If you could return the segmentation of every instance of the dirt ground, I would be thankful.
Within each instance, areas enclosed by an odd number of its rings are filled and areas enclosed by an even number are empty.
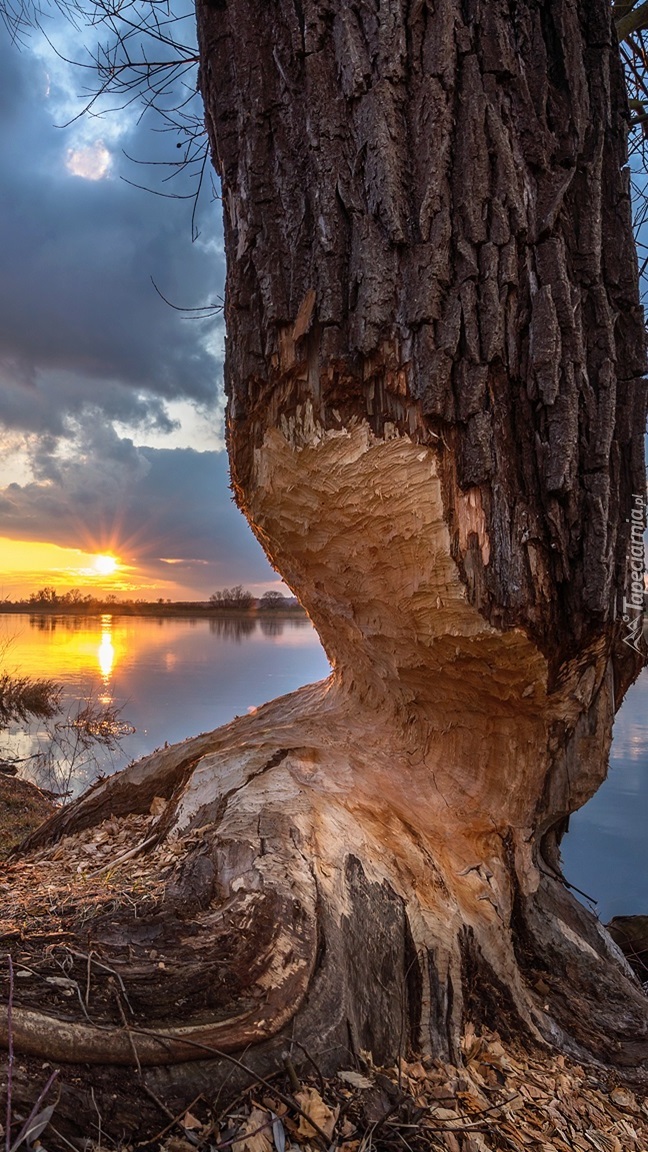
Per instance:
[[[141,1080],[141,1094],[130,1092],[137,1107],[128,1139],[113,1141],[121,1152],[131,1152],[137,1141],[143,1152],[309,1152],[435,1152],[648,1152],[648,1103],[642,1086],[596,1064],[581,1065],[548,1049],[503,1042],[498,1034],[467,1025],[457,1067],[428,1057],[403,1059],[391,1068],[376,1068],[369,1053],[361,1053],[355,1065],[325,1079],[311,1056],[292,1046],[290,1058],[266,1081],[250,1072],[251,1086],[224,1107],[218,1092],[189,1093],[181,1110],[149,1090],[142,1070],[116,1068],[93,1087],[93,1069],[51,1063],[17,1054],[13,1067],[13,1103],[0,1099],[0,1115],[8,1115],[11,1139],[16,1147],[32,1122],[44,1133],[45,1146],[55,1152],[76,1148],[78,1135],[70,1126],[69,1101],[90,1088],[97,1118],[87,1129],[86,1148],[94,1152],[105,1150],[111,1102],[124,1075]],[[160,810],[155,799],[148,814],[113,817],[81,837],[67,838],[8,862],[0,886],[0,986],[7,991],[6,955],[13,954],[14,992],[23,1004],[74,1018],[77,1007],[87,1021],[89,993],[91,1012],[115,1025],[101,973],[114,973],[112,959],[91,969],[92,943],[79,953],[81,930],[135,908],[144,928],[153,917],[175,854],[186,854],[190,843],[159,844],[142,854]],[[0,777],[0,854],[5,854],[54,809],[52,804],[39,790],[14,777]],[[127,1010],[138,1012],[138,974],[144,956],[159,967],[160,982],[175,969],[164,940],[147,940],[142,956],[133,954],[125,988]],[[0,1059],[0,1098],[5,1064]],[[185,949],[193,938],[184,933]]]
[[[16,777],[0,773],[0,860],[28,834],[44,821],[55,809],[54,804],[35,786]]]

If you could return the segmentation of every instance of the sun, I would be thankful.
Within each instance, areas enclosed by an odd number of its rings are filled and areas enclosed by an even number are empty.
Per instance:
[[[115,573],[118,567],[118,561],[112,555],[106,554],[99,554],[94,556],[93,561],[93,565],[97,573],[102,576],[109,576]]]

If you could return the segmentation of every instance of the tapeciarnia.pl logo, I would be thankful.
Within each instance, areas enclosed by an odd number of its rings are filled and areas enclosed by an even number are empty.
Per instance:
[[[643,633],[643,622],[645,587],[645,554],[643,537],[645,521],[645,497],[639,494],[634,494],[630,525],[629,569],[630,577],[629,588],[623,598],[623,619],[626,626],[626,634],[622,641],[634,649],[639,655],[645,655],[640,646]]]

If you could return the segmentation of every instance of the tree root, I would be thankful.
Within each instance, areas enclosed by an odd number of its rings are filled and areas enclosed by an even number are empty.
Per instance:
[[[368,1052],[385,1064],[408,1052],[460,1063],[462,1036],[469,1021],[502,1034],[628,1068],[648,1059],[648,1002],[621,955],[596,922],[547,870],[526,831],[479,822],[447,804],[440,782],[443,760],[418,772],[403,736],[384,715],[371,731],[353,702],[328,681],[282,699],[207,736],[157,753],[96,787],[30,838],[31,852],[12,865],[16,885],[33,889],[30,869],[44,869],[50,908],[7,941],[19,970],[12,1027],[16,1053],[69,1064],[77,1082],[114,1087],[121,1066],[139,1070],[116,1092],[128,1114],[137,1084],[143,1084],[174,1108],[200,1091],[227,1084],[227,1094],[274,1070],[292,1039],[312,1053],[326,1074]],[[8,1042],[7,1010],[0,1017],[0,1040]],[[234,1076],[228,1054],[242,1065]]]

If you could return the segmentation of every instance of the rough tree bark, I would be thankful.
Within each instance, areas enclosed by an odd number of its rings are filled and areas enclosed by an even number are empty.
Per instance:
[[[111,812],[146,811],[154,795],[168,798],[157,839],[201,828],[201,842],[175,871],[165,924],[199,924],[221,950],[217,1008],[173,1010],[173,982],[128,1036],[115,1017],[102,1032],[82,1017],[17,1005],[13,1023],[19,1049],[52,1059],[130,1064],[135,1044],[147,1083],[169,1099],[232,1072],[212,1051],[241,1052],[256,1069],[271,1068],[290,1034],[332,1068],[362,1047],[385,1061],[407,1045],[458,1060],[458,1037],[467,1018],[606,1062],[637,1068],[648,1058],[648,1018],[644,994],[600,924],[566,891],[557,850],[566,817],[592,795],[606,775],[613,717],[642,660],[624,641],[632,511],[644,495],[645,352],[626,169],[627,102],[607,0],[267,0],[198,0],[201,85],[215,166],[222,180],[227,269],[228,442],[235,495],[273,563],[310,612],[333,666],[331,679],[279,700],[218,732],[155,756],[95,788],[49,825],[31,844],[94,825]],[[128,963],[112,950],[112,958],[128,984]]]

